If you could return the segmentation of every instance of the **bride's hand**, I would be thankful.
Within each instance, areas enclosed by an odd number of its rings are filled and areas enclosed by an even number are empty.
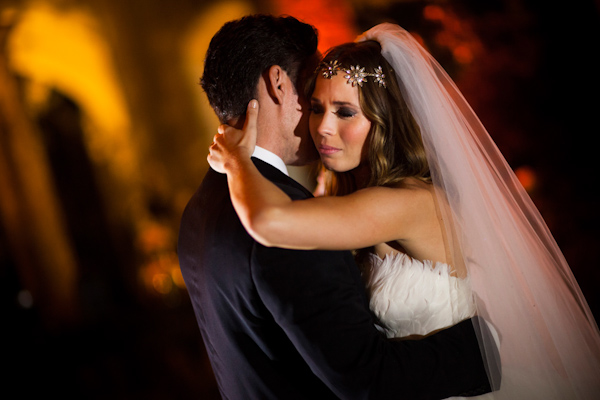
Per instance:
[[[254,151],[256,142],[257,132],[258,100],[251,100],[248,105],[245,122],[242,130],[237,129],[225,124],[218,126],[218,133],[214,136],[213,143],[209,148],[209,152],[207,159],[211,168],[220,173],[227,173],[230,168],[240,161],[249,160]]]

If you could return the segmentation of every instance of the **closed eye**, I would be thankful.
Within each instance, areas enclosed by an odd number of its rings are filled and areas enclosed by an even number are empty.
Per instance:
[[[354,117],[357,113],[356,111],[346,108],[343,108],[343,107],[339,109],[334,113],[339,117],[342,118],[350,118]]]

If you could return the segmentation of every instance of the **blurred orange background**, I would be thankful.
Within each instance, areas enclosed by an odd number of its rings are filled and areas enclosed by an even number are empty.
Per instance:
[[[598,1],[588,0],[562,5],[522,0],[428,0],[259,0],[255,1],[131,0],[0,0],[0,253],[2,306],[7,316],[9,380],[20,395],[57,394],[68,397],[101,398],[219,398],[178,264],[176,246],[180,213],[207,170],[206,151],[218,124],[198,83],[208,42],[223,23],[250,13],[290,14],[318,27],[321,50],[354,39],[357,34],[383,21],[396,22],[412,32],[446,68],[484,123],[545,218],[596,315],[600,312],[598,259],[594,252],[599,243],[596,151],[592,139],[600,133],[593,117],[597,111],[598,75],[589,55],[598,47]],[[307,186],[314,184],[302,169],[292,171]]]

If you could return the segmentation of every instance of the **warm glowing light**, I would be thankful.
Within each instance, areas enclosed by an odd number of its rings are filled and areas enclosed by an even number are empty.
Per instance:
[[[141,229],[138,240],[138,244],[143,254],[150,254],[162,251],[171,247],[172,233],[168,227],[161,225],[157,223],[149,222]]]
[[[472,62],[473,60],[473,54],[471,49],[466,45],[461,45],[454,47],[452,52],[455,60],[459,63],[462,64],[468,64]]]
[[[158,273],[153,276],[152,281],[153,286],[155,290],[159,293],[164,295],[170,293],[173,287],[173,283],[169,275],[162,273]]]
[[[439,46],[448,48],[452,53],[453,57],[457,63],[465,65],[473,62],[477,54],[481,52],[481,45],[480,41],[468,22],[460,18],[451,11],[445,10],[441,6],[430,5],[423,8],[423,14],[424,18],[439,23],[440,29],[435,38],[435,43]]]
[[[446,14],[442,8],[438,6],[433,5],[429,5],[425,7],[424,6],[423,13],[425,19],[434,20],[442,20],[444,19]]]
[[[112,64],[111,52],[93,17],[84,11],[75,9],[58,10],[43,2],[32,2],[30,7],[21,14],[17,24],[11,33],[7,45],[7,50],[10,68],[32,85],[27,92],[28,100],[36,104],[44,101],[46,93],[51,89],[55,89],[75,100],[82,110],[87,144],[90,156],[97,161],[109,161],[121,176],[128,176],[136,168],[129,135],[129,120],[127,106]]]
[[[156,292],[161,295],[166,295],[172,292],[175,288],[184,289],[185,285],[180,269],[177,256],[174,251],[165,251],[161,253],[150,257],[150,261],[141,267],[139,273],[139,277],[143,285],[147,290]]]
[[[531,167],[523,166],[516,169],[515,173],[518,179],[527,192],[531,192],[535,188],[537,181],[537,177],[535,171]]]
[[[319,33],[319,50],[322,52],[333,46],[352,41],[355,39],[358,33],[353,23],[354,19],[354,15],[351,2],[347,1],[298,0],[274,0],[272,3],[275,14],[284,14],[291,15],[299,19],[316,27]]]

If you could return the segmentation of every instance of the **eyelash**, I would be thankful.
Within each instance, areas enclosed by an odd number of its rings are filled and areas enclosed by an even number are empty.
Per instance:
[[[351,118],[355,116],[356,112],[342,108],[333,113],[335,114],[339,117],[345,119]],[[314,114],[318,114],[323,113],[323,111],[321,107],[315,106],[311,106],[310,111]]]
[[[350,110],[340,109],[335,114],[342,118],[351,118],[355,116],[356,114],[356,112]]]

